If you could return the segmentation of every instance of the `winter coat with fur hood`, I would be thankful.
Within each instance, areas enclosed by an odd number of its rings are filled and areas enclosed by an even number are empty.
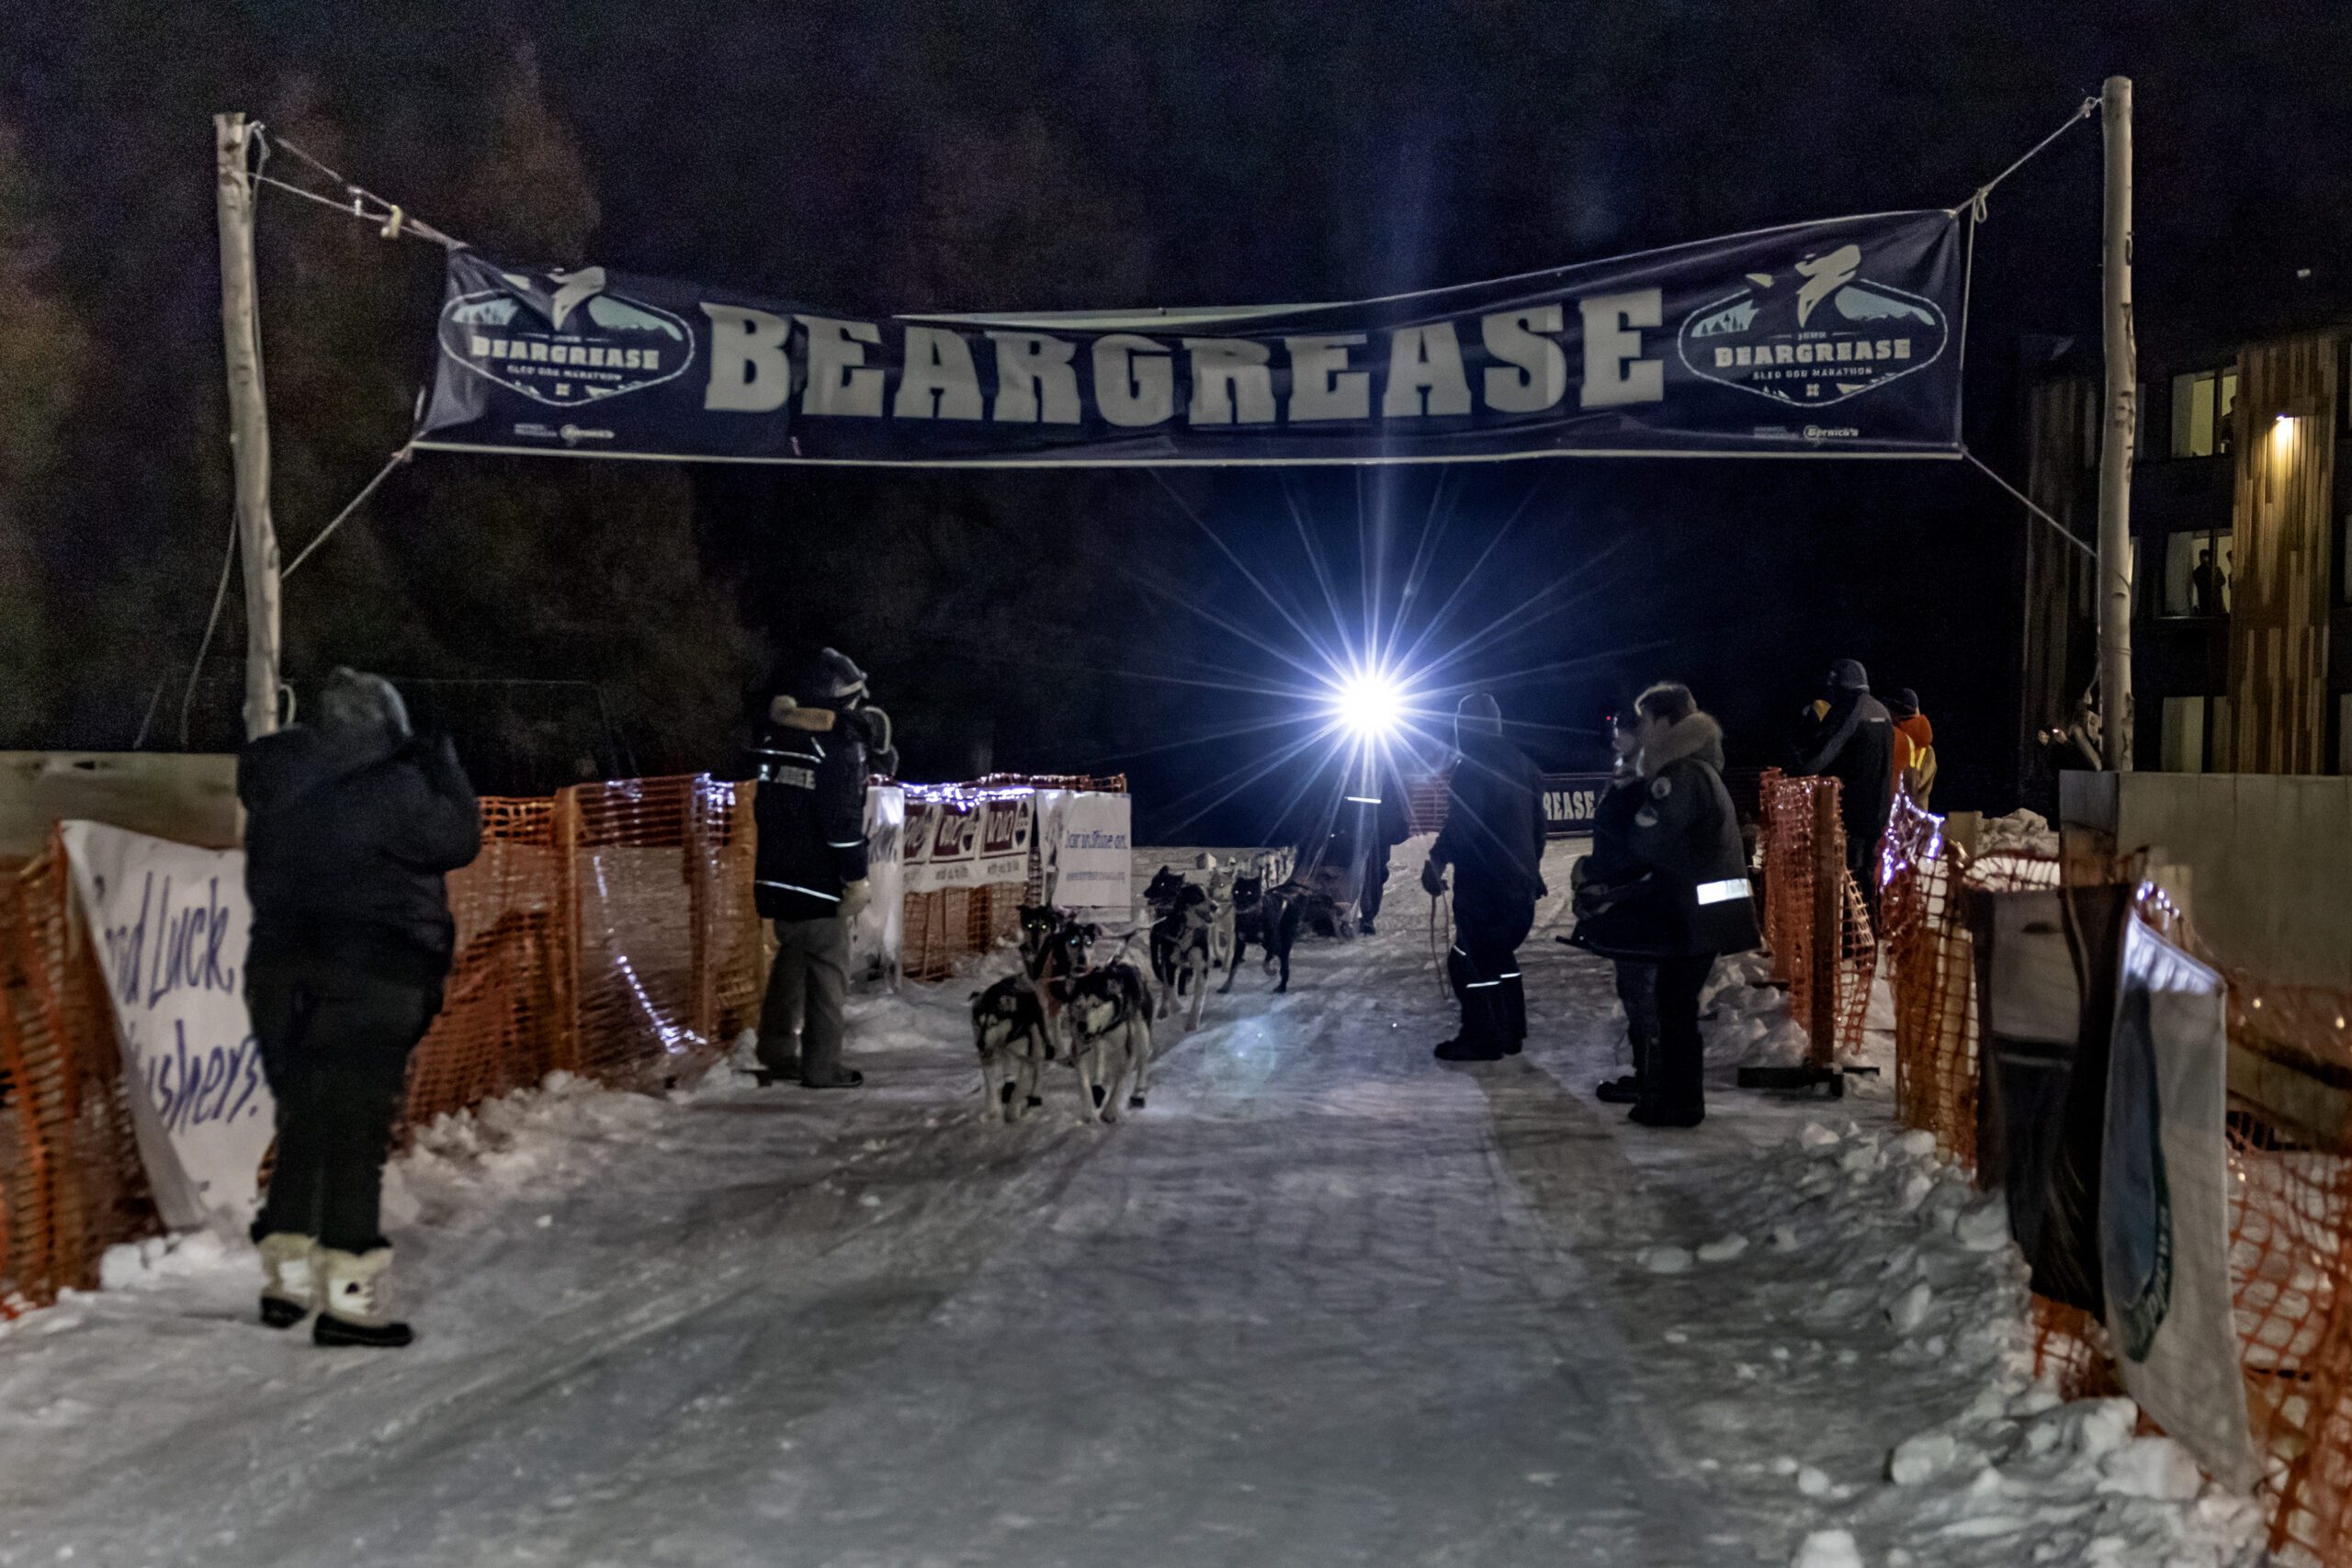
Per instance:
[[[1645,747],[1639,761],[1646,795],[1634,818],[1626,846],[1660,886],[1668,907],[1657,957],[1751,952],[1760,942],[1750,895],[1744,843],[1734,808],[1721,777],[1724,757],[1720,727],[1710,715],[1696,713],[1674,725],[1656,746]]]
[[[753,806],[756,826],[755,904],[763,918],[798,921],[828,919],[837,915],[844,885],[867,876],[867,851],[864,823],[866,760],[864,728],[825,705],[792,705],[788,699],[777,699],[756,729],[748,750],[752,771],[759,782]]]

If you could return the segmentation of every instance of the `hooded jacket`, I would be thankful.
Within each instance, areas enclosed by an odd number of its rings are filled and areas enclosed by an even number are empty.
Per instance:
[[[261,959],[311,953],[390,977],[436,985],[447,971],[456,931],[447,898],[445,874],[469,864],[480,852],[479,804],[447,737],[429,741],[412,736],[390,685],[363,676],[347,686],[363,706],[327,714],[317,726],[296,725],[248,742],[238,756],[238,793],[246,811],[246,885],[254,911],[253,951]]]
[[[1656,746],[1645,747],[1639,761],[1645,796],[1633,818],[1625,846],[1658,884],[1666,908],[1656,936],[1655,956],[1692,956],[1747,952],[1759,945],[1744,844],[1734,808],[1721,777],[1724,757],[1720,726],[1702,711],[1676,723]]]
[[[1459,737],[1460,753],[1450,782],[1448,816],[1431,851],[1431,863],[1457,868],[1457,901],[1475,907],[1532,905],[1545,891],[1540,870],[1548,829],[1543,808],[1541,773],[1533,761],[1500,736],[1465,727]]]
[[[794,705],[781,698],[762,718],[747,749],[752,774],[759,781],[752,808],[757,829],[754,902],[763,918],[797,921],[829,919],[837,913],[845,884],[865,878],[868,870],[864,810],[866,767],[864,727],[827,705]]]

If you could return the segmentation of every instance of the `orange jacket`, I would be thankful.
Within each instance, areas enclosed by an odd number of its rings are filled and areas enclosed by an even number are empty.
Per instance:
[[[1894,728],[1898,740],[1892,750],[1892,775],[1894,782],[1899,785],[1906,768],[1912,765],[1917,754],[1933,748],[1933,728],[1925,714],[1915,714],[1910,716],[1897,719]]]

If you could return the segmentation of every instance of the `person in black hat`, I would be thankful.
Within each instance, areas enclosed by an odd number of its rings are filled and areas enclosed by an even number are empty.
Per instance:
[[[1535,901],[1546,891],[1539,870],[1547,833],[1537,764],[1502,738],[1499,707],[1493,696],[1480,692],[1462,698],[1456,718],[1458,758],[1451,777],[1448,816],[1423,870],[1422,884],[1434,898],[1445,891],[1443,871],[1450,863],[1455,870],[1453,944],[1448,957],[1449,976],[1461,1008],[1461,1033],[1436,1047],[1435,1055],[1446,1061],[1485,1061],[1520,1053],[1526,1032],[1524,1000],[1516,950],[1532,929]]]
[[[809,1089],[852,1088],[863,1083],[863,1074],[842,1066],[850,925],[869,897],[864,803],[871,727],[858,716],[867,701],[866,676],[850,659],[828,647],[758,714],[748,752],[758,786],[753,807],[757,833],[754,890],[757,912],[772,921],[777,945],[758,1026],[757,1053],[765,1081],[795,1077]]]
[[[1875,889],[1874,868],[1878,848],[1892,810],[1895,733],[1892,715],[1871,694],[1866,671],[1858,660],[1841,658],[1833,663],[1827,675],[1819,735],[1792,771],[1798,774],[1827,776],[1838,779],[1849,867],[1867,896]]]

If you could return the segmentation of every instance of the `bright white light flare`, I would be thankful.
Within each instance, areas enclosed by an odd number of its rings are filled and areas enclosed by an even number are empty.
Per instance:
[[[1397,680],[1380,671],[1363,671],[1350,675],[1334,689],[1332,711],[1339,726],[1363,741],[1391,739],[1401,728],[1408,708],[1408,697]]]

